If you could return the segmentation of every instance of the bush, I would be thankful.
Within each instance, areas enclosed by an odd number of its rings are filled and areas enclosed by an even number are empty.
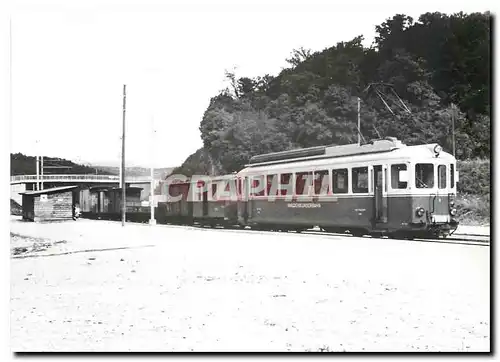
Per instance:
[[[490,223],[490,195],[480,195],[459,193],[456,200],[457,216],[458,221],[462,224],[471,225],[485,225]]]
[[[458,192],[470,195],[490,195],[490,160],[467,160],[465,161],[458,161],[457,166],[459,173],[459,181],[457,187]]]

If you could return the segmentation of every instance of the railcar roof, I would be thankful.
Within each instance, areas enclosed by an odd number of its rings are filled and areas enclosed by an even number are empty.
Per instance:
[[[281,170],[288,170],[296,168],[300,168],[309,167],[313,169],[317,169],[321,167],[330,166],[334,163],[342,164],[351,163],[358,163],[387,160],[388,159],[404,159],[409,160],[428,159],[434,157],[434,147],[438,144],[430,144],[411,146],[401,144],[396,148],[385,151],[358,153],[354,155],[344,155],[340,156],[338,154],[331,153],[327,155],[288,160],[284,161],[270,162],[252,165],[248,165],[245,169],[241,170],[239,174],[251,174],[258,173]],[[455,161],[454,157],[448,153],[441,151],[438,158],[449,161]],[[352,145],[348,146],[355,146],[359,148],[365,146]]]
[[[234,174],[222,175],[213,176],[205,175],[199,175],[199,177],[192,177],[186,178],[182,180],[178,179],[166,180],[162,181],[170,185],[188,185],[195,182],[208,180],[210,182],[217,182],[219,181],[235,179],[237,175],[236,173],[232,173]]]
[[[293,162],[294,160],[305,159],[330,158],[352,156],[377,153],[388,152],[399,148],[406,147],[402,142],[392,137],[387,137],[386,139],[380,140],[376,140],[368,144],[361,145],[355,144],[332,146],[324,146],[300,149],[273,153],[258,155],[251,158],[247,167],[254,167],[269,164]]]

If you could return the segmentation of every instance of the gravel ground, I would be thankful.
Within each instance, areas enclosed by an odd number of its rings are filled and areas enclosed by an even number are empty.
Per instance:
[[[333,236],[317,236],[294,234],[263,234],[130,224],[122,228],[120,223],[84,220],[48,224],[24,223],[13,218],[11,224],[11,346],[13,351],[465,351],[490,351],[490,247]]]
[[[491,231],[491,227],[489,226],[475,226],[463,225],[459,225],[455,233],[465,235],[469,234],[474,235],[487,235],[489,236]]]

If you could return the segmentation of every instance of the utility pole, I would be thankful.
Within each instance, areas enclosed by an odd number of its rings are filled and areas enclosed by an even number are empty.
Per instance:
[[[13,121],[13,104],[12,83],[12,18],[10,18],[9,27],[9,39],[10,37],[9,45],[10,49],[9,50],[9,118],[11,127],[12,127]]]
[[[154,126],[154,119],[152,116],[151,123],[152,127],[151,132],[152,130],[151,136],[152,140],[151,141],[151,154],[150,158],[151,166],[151,170],[150,191],[150,225],[156,225],[156,221],[154,213],[154,206],[155,208],[154,201],[154,162],[153,164],[154,156],[154,143],[155,139],[154,135],[155,131]]]
[[[44,155],[40,156],[41,160],[41,168],[40,166],[41,172],[41,190],[45,189],[44,188],[44,184],[43,180],[44,174],[44,156],[42,156]]]
[[[119,188],[123,187],[122,182],[122,166],[121,161],[120,159],[119,168]],[[121,153],[119,155],[121,158]]]
[[[358,102],[357,101],[358,109],[358,145],[359,147],[361,143],[360,134],[361,133],[360,126],[360,97],[357,98]]]
[[[452,122],[452,145],[453,155],[455,158],[455,106],[452,102],[451,106],[452,110],[452,116],[451,114]]]
[[[121,174],[122,196],[122,226],[125,226],[126,210],[126,195],[125,172],[125,125],[126,103],[126,84],[123,87],[123,111],[122,134],[122,152],[121,167],[122,171]]]
[[[37,154],[36,159],[36,190],[38,191],[40,189],[39,186],[39,157]]]

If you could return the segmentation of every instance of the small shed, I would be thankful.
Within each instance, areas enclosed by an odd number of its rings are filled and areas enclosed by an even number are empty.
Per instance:
[[[19,193],[22,197],[22,214],[23,220],[36,221],[48,221],[72,219],[74,211],[73,208],[74,204],[73,189],[77,188],[77,186],[65,186],[63,187],[59,187],[35,191],[27,191]]]

